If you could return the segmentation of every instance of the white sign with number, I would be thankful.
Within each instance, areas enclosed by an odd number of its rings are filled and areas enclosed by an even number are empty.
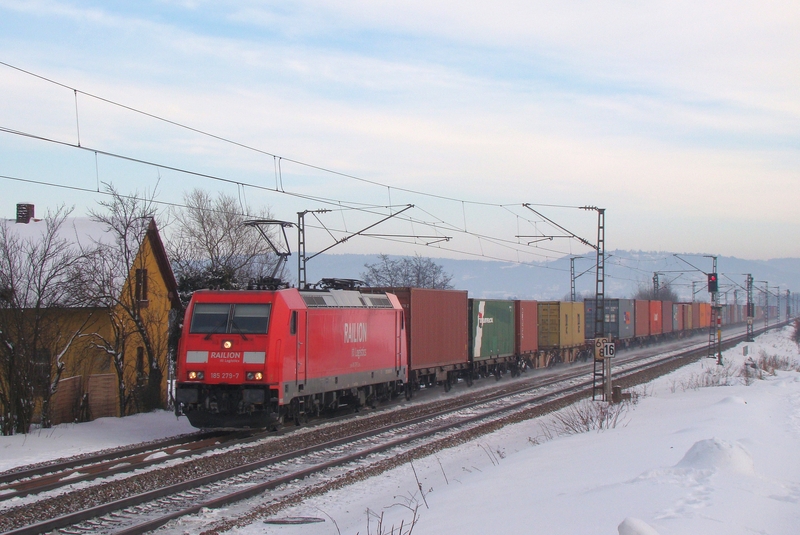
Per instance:
[[[613,358],[615,355],[615,344],[612,342],[605,342],[603,345],[603,356],[606,358]]]
[[[604,347],[608,342],[608,338],[596,338],[595,341],[595,360],[603,360],[604,356]]]

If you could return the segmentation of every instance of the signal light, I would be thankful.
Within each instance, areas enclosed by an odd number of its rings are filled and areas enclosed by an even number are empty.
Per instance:
[[[718,282],[717,273],[708,273],[708,291],[712,293],[718,292]]]

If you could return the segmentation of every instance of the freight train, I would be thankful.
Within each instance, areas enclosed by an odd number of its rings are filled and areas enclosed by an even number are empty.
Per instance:
[[[411,288],[375,288],[304,290],[289,288],[277,290],[195,291],[186,312],[177,358],[176,413],[186,415],[192,425],[199,428],[271,428],[287,422],[299,423],[308,418],[346,406],[356,408],[401,396],[411,399],[415,390],[440,384],[447,390],[460,379],[471,385],[476,378],[518,374],[528,368],[540,368],[589,356],[594,332],[594,301],[576,302],[470,299],[466,291]],[[649,343],[670,336],[684,336],[709,327],[712,314],[708,303],[679,303],[617,299],[604,300],[604,332],[623,346]],[[726,306],[720,315],[724,325],[745,321],[743,306]],[[756,317],[763,317],[763,309],[757,309]]]

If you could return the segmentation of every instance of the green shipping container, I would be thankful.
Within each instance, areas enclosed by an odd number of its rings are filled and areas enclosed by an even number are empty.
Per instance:
[[[580,346],[585,343],[584,321],[584,302],[539,302],[538,316],[539,320],[539,349],[568,348]]]
[[[489,300],[469,299],[470,325],[470,341],[469,350],[472,361],[513,355],[515,344],[515,325],[514,302],[505,300]]]

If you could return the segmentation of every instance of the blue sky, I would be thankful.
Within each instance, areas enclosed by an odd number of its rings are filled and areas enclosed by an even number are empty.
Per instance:
[[[90,189],[110,180],[123,192],[155,190],[164,203],[181,203],[183,192],[196,186],[241,197],[244,210],[268,207],[276,218],[294,221],[299,210],[411,203],[416,208],[374,230],[394,237],[366,237],[346,242],[338,251],[498,258],[530,262],[586,250],[566,238],[528,246],[522,235],[556,234],[521,203],[606,207],[606,247],[766,258],[800,256],[800,224],[797,217],[800,176],[800,11],[797,2],[423,2],[309,1],[291,2],[13,2],[0,0],[0,61],[67,85],[66,89],[0,65],[0,128],[77,144],[75,89],[80,91],[77,104],[81,146],[146,161],[138,164],[0,131],[0,175]],[[82,214],[100,195],[4,179],[0,216],[12,217],[16,201],[35,201],[38,215],[63,201]],[[384,207],[366,213],[350,209],[319,216],[335,235],[362,228],[389,213]],[[575,209],[541,207],[542,213],[580,236],[595,239],[595,214]],[[164,123],[91,98],[84,92],[260,149],[261,154]],[[311,229],[310,250],[329,245],[330,234]],[[365,179],[381,186],[291,163],[289,159]],[[281,156],[283,193],[276,192],[276,161],[269,154]],[[165,168],[169,166],[229,180],[225,183]],[[433,238],[405,236],[450,236],[430,247]],[[446,197],[411,194],[404,189]]]

